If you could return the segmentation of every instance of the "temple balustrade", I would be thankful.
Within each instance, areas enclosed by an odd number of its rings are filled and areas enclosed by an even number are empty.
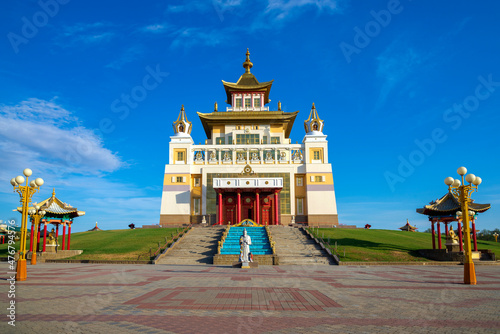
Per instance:
[[[258,144],[244,145],[193,145],[191,150],[194,164],[214,165],[233,164],[300,164],[304,163],[304,146],[301,144]]]

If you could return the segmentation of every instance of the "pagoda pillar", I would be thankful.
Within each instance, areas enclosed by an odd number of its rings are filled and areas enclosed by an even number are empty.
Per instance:
[[[40,234],[41,226],[39,222],[38,227],[37,235],[36,252],[39,252],[40,250],[40,242],[41,232]]]
[[[435,221],[433,218],[431,221],[431,229],[432,245],[433,249],[436,249],[435,244]]]
[[[458,229],[459,243],[459,247],[460,247],[459,249],[462,253],[463,249],[463,238],[461,225],[461,221],[459,219],[458,221]]]
[[[47,222],[44,222],[44,234],[43,241],[42,252],[45,252],[46,250],[46,242],[47,226]]]
[[[275,208],[274,209],[274,224],[277,225],[279,224],[279,208],[278,210],[279,204],[279,200],[278,195],[279,191],[277,190],[275,190],[274,195]]]
[[[34,222],[32,221],[31,231],[30,236],[30,252],[34,251],[33,250],[33,245],[34,229]]]
[[[55,223],[56,229],[56,236],[55,236],[57,247],[59,246],[58,242],[59,230],[59,223]]]
[[[222,191],[219,191],[218,194],[218,210],[219,220],[218,225],[222,225],[223,223],[223,214],[222,216],[223,210],[222,195]]]
[[[474,247],[474,251],[477,251],[477,240],[476,233],[475,220],[473,217],[472,222],[472,227],[473,239]]]
[[[445,226],[445,236],[448,236],[448,222],[444,222]]]
[[[241,193],[239,192],[237,192],[237,223],[240,223],[241,221]]]
[[[438,246],[438,249],[442,249],[441,232],[440,223],[441,223],[438,219],[437,224],[438,224],[437,227]]]
[[[62,223],[63,227],[62,242],[62,246],[61,250],[65,250],[65,241],[66,227],[66,223],[64,222]]]
[[[67,245],[67,250],[70,250],[70,242],[71,232],[71,228],[72,222],[69,222],[68,225],[68,230]]]
[[[260,195],[258,191],[256,191],[256,218],[256,223],[259,224],[260,224]]]

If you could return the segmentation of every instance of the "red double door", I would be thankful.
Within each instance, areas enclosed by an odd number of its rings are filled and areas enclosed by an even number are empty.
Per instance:
[[[261,194],[259,201],[259,223],[265,225],[270,225],[274,224],[273,215],[274,200],[270,194]],[[224,214],[223,221],[224,224],[231,224],[231,225],[239,223],[237,220],[237,198],[236,194],[227,193],[223,195],[224,210],[223,213]],[[241,220],[250,219],[256,222],[257,212],[256,197],[254,193],[249,195],[245,194],[241,196]]]

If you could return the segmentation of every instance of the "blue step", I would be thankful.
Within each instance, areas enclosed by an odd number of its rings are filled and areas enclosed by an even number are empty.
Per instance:
[[[265,255],[272,254],[272,250],[269,241],[268,237],[267,232],[264,227],[253,227],[231,227],[222,246],[221,250],[221,254],[240,254],[240,250],[239,239],[243,234],[243,230],[246,229],[247,233],[250,237],[252,241],[252,245],[250,245],[250,250],[252,254],[257,255]]]

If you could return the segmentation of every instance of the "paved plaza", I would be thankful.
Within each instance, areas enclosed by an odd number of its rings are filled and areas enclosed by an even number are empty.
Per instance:
[[[3,316],[0,325],[0,333],[220,333],[430,333],[500,333],[500,266],[476,266],[478,286],[461,285],[463,266],[264,266],[254,269],[237,269],[207,265],[106,265],[84,264],[40,264],[28,267],[28,281],[16,283],[16,327],[7,325],[7,312],[9,284],[6,280],[7,266],[4,262],[0,298]]]

